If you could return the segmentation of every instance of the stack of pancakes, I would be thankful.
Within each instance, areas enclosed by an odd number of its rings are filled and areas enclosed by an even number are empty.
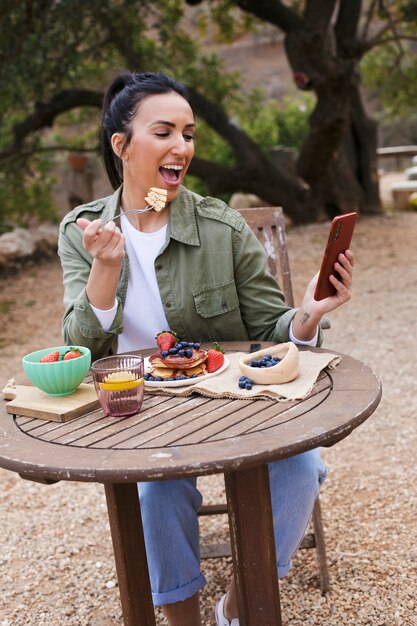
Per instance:
[[[163,380],[172,379],[178,379],[179,376],[189,377],[203,376],[206,372],[206,368],[207,351],[200,349],[193,349],[193,354],[191,357],[172,355],[162,357],[160,353],[154,354],[150,356],[149,360],[151,367],[149,374],[155,378],[159,377]]]

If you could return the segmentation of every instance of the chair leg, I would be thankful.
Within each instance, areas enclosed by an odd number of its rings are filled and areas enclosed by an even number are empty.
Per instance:
[[[312,518],[315,538],[316,542],[316,551],[319,571],[321,591],[323,595],[326,594],[330,587],[330,582],[327,561],[323,526],[321,514],[321,509],[319,499],[317,499],[314,506]]]

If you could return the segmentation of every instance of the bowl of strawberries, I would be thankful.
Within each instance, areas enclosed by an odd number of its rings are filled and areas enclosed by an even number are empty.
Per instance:
[[[48,348],[29,353],[22,358],[22,363],[24,371],[32,383],[47,394],[53,396],[64,396],[73,393],[83,381],[89,371],[91,363],[91,352],[87,347],[77,346],[57,346],[59,347]]]

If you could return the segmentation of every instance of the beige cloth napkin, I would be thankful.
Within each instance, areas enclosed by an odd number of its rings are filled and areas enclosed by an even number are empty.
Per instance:
[[[326,367],[334,368],[342,360],[339,356],[331,353],[321,352],[300,351],[300,372],[298,377],[293,381],[289,383],[273,385],[263,385],[255,384],[250,391],[239,389],[238,384],[239,377],[242,375],[238,364],[243,352],[234,353],[226,356],[230,362],[229,366],[218,375],[207,379],[192,385],[181,387],[161,388],[153,387],[146,391],[184,397],[195,393],[214,398],[223,398],[246,399],[257,397],[271,398],[278,400],[296,400],[304,398],[312,389],[321,371]]]

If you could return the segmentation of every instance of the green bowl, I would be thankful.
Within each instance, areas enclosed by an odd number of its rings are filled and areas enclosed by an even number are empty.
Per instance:
[[[68,346],[59,346],[36,351],[25,355],[22,359],[23,368],[30,381],[37,387],[49,395],[54,396],[64,396],[73,393],[83,381],[89,371],[91,363],[91,353],[88,348],[80,346],[74,346],[82,352],[82,356],[65,361],[60,360],[55,362],[40,363],[40,359],[53,351],[58,351],[60,355],[60,359],[71,348]]]

